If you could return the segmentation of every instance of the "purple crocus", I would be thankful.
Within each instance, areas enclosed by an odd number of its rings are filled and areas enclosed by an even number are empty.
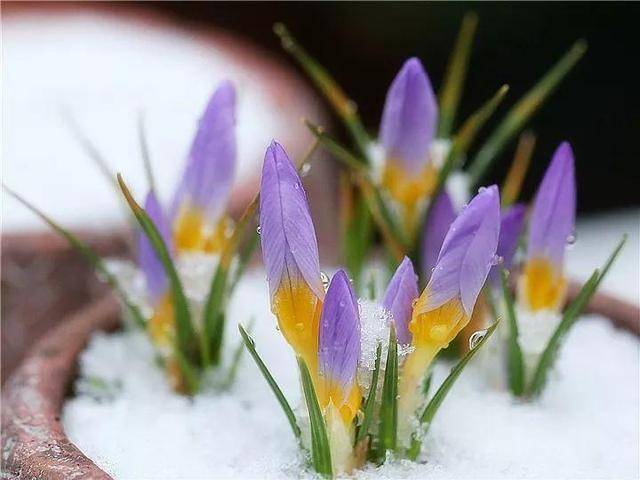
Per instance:
[[[450,226],[456,217],[455,209],[448,193],[444,189],[435,199],[433,204],[430,208],[428,216],[424,226],[421,254],[421,264],[422,274],[426,282],[428,282],[435,267],[442,244]]]
[[[278,319],[281,331],[296,352],[306,360],[310,370],[315,372],[317,352],[318,321],[324,293],[320,273],[317,240],[304,188],[295,167],[280,144],[273,140],[266,151],[262,173],[260,197],[260,220],[262,253],[270,290],[272,310]]]
[[[399,387],[398,420],[398,438],[401,445],[407,446],[414,428],[414,415],[421,403],[420,387],[429,366],[439,351],[447,346],[469,322],[478,296],[494,263],[500,228],[500,204],[497,186],[481,189],[451,225],[446,235],[431,279],[415,304],[409,328],[414,348],[405,361]]]
[[[420,211],[435,187],[437,179],[437,169],[430,160],[429,150],[434,137],[437,120],[437,102],[428,77],[420,61],[414,58],[407,60],[393,82],[387,94],[381,123],[379,140],[385,152],[385,163],[381,181],[387,192],[400,207],[404,227],[410,236],[415,235]]]
[[[527,259],[520,285],[521,300],[532,310],[550,309],[554,310],[559,308],[566,290],[566,282],[562,274],[565,249],[574,229],[576,202],[576,193],[573,152],[568,142],[563,142],[556,150],[537,192],[530,218],[527,251]]]
[[[339,270],[333,277],[327,291],[320,321],[318,354],[319,362],[319,372],[324,388],[325,396],[323,404],[333,401],[337,408],[341,409],[348,400],[353,387],[357,386],[356,375],[360,350],[360,325],[358,303],[345,270]],[[359,403],[359,394],[357,405],[351,405],[351,413],[355,416]]]
[[[161,300],[162,296],[166,294],[168,286],[168,281],[162,264],[154,250],[146,234],[142,230],[138,234],[138,263],[145,277],[147,292],[154,307]],[[153,191],[150,191],[145,198],[144,209],[156,227],[170,251],[171,249],[171,242],[168,223],[162,208],[158,200]]]
[[[429,148],[435,134],[438,112],[437,101],[430,80],[419,59],[411,58],[404,63],[402,68],[393,81],[388,91],[383,112],[380,130],[380,140],[386,152],[388,161],[394,161],[400,164],[403,171],[410,173],[418,173],[424,166],[428,159]]]
[[[496,254],[502,260],[500,264],[495,266],[491,269],[490,276],[492,284],[496,287],[500,287],[500,270],[504,269],[510,270],[513,261],[524,222],[526,207],[522,204],[515,204],[502,213],[501,219],[500,234]]]
[[[413,304],[419,295],[417,279],[412,262],[406,255],[403,260],[396,270],[388,286],[383,299],[383,304],[384,308],[391,312],[396,330],[398,342],[401,344],[411,344],[411,334],[408,327],[412,314]]]
[[[191,147],[183,175],[173,200],[174,232],[176,239],[176,245],[179,250],[191,250],[206,249],[207,240],[205,230],[215,227],[222,215],[226,206],[234,178],[236,162],[235,110],[236,100],[235,89],[230,81],[224,81],[217,88],[211,98],[198,124],[198,128]]]

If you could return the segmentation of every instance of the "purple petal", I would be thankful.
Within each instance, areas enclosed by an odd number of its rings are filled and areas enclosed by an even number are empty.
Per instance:
[[[349,391],[348,387],[352,385],[355,380],[357,365],[360,354],[360,325],[358,305],[348,277],[344,270],[339,270],[334,276],[327,291],[320,321],[318,352],[320,374],[340,385],[346,395]]]
[[[145,277],[148,294],[155,305],[167,290],[168,284],[164,268],[160,260],[156,254],[148,238],[141,229],[138,234],[138,263]],[[147,195],[145,201],[144,208],[147,214],[153,222],[158,230],[169,250],[171,251],[170,238],[170,231],[168,223],[161,206],[158,200],[151,190]]]
[[[174,197],[174,212],[185,201],[191,202],[194,206],[202,210],[209,219],[215,220],[225,208],[231,189],[235,172],[236,156],[235,120],[235,89],[230,81],[223,81],[212,96],[199,122],[197,131],[193,141],[183,176]]]
[[[292,275],[300,274],[317,297],[322,299],[324,295],[320,273],[317,240],[304,188],[295,168],[281,145],[273,141],[266,151],[262,173],[260,200],[260,221],[262,254],[267,273],[271,296],[275,294],[284,274]],[[295,265],[296,272],[291,271]]]
[[[383,112],[380,130],[380,139],[388,158],[401,162],[405,171],[416,173],[423,167],[428,160],[429,147],[434,137],[438,111],[437,102],[429,79],[420,61],[416,57],[407,60],[389,88]]]
[[[518,244],[519,239],[523,225],[526,211],[526,207],[522,204],[516,204],[503,213],[501,219],[500,234],[496,254],[497,256],[502,258],[502,263],[493,267],[490,273],[491,282],[496,286],[500,286],[500,270],[505,269],[509,270],[511,266]]]
[[[390,311],[393,316],[393,320],[395,324],[398,342],[401,344],[410,344],[412,336],[408,328],[408,325],[411,319],[414,301],[418,298],[419,294],[417,280],[413,265],[409,258],[405,256],[389,283],[383,299],[383,304],[384,308]]]
[[[466,314],[471,315],[477,297],[495,260],[495,255],[498,242],[500,225],[500,210],[498,189],[495,185],[481,190],[458,216],[451,226],[445,238],[436,266],[429,283],[426,288],[430,292],[429,309],[436,308],[459,295]]]
[[[437,262],[438,256],[448,229],[456,217],[454,206],[448,193],[443,190],[434,201],[433,205],[430,208],[428,217],[425,223],[422,246],[421,257],[422,263],[421,267],[425,282],[429,280]]]
[[[555,265],[562,266],[567,240],[574,230],[576,202],[576,191],[574,167],[574,156],[569,142],[563,142],[554,153],[551,163],[547,170],[536,195],[529,226],[528,257],[544,257],[550,259]]]

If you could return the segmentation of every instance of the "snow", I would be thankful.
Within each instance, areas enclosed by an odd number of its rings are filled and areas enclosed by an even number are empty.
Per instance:
[[[616,329],[602,319],[591,315],[576,324],[561,351],[557,367],[541,400],[532,404],[512,399],[507,392],[490,387],[479,368],[485,363],[474,361],[461,377],[437,415],[426,438],[420,463],[393,460],[381,467],[370,466],[354,475],[357,479],[402,478],[438,479],[453,478],[637,478],[639,474],[640,376],[638,339]],[[237,380],[231,390],[222,393],[204,392],[191,399],[175,395],[166,384],[161,371],[155,366],[152,351],[143,333],[123,332],[112,334],[96,333],[80,360],[81,375],[76,384],[77,396],[66,401],[62,422],[71,440],[99,466],[118,479],[159,478],[311,478],[287,422],[269,388],[248,355],[244,355]],[[269,312],[265,272],[255,271],[244,276],[232,301],[230,319],[247,324],[252,317],[256,320],[253,334],[258,350],[293,406],[301,401],[294,356],[276,328],[276,321]],[[229,359],[240,338],[230,324],[225,348]],[[433,385],[439,385],[451,366],[442,363],[436,367]],[[369,304],[364,311],[377,313]]]
[[[123,208],[110,185],[87,156],[63,120],[62,111],[69,112],[102,153],[114,171],[120,171],[137,196],[142,196],[147,188],[137,135],[137,116],[143,110],[145,115],[150,153],[161,197],[165,200],[172,194],[199,117],[216,85],[224,78],[230,78],[238,89],[238,179],[250,180],[257,175],[266,146],[272,138],[298,139],[301,146],[312,138],[298,119],[302,116],[318,117],[303,97],[294,103],[288,90],[275,88],[276,81],[288,86],[285,73],[263,56],[259,58],[261,65],[253,64],[220,41],[208,43],[196,31],[79,9],[65,14],[46,11],[5,15],[2,20],[2,181],[68,227],[105,230],[123,222]],[[8,196],[3,196],[2,214],[4,231],[45,230],[42,222]],[[263,68],[276,68],[269,78]]]

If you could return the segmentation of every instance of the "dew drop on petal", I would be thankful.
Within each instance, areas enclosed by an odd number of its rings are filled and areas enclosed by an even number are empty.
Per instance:
[[[577,240],[577,237],[575,231],[573,231],[567,236],[566,241],[568,246],[571,246],[575,244]]]
[[[328,276],[325,272],[321,271],[320,274],[322,285],[325,292],[327,291],[330,281],[329,277]]]
[[[256,233],[259,235],[261,235],[261,227],[259,224],[256,229]]]
[[[496,254],[492,259],[492,260],[491,264],[495,266],[496,265],[500,265],[504,263],[504,259],[503,257]]]
[[[300,174],[302,177],[306,177],[309,173],[311,169],[311,164],[309,163],[304,163],[301,168],[300,173]]]
[[[486,191],[486,187],[482,186],[480,188],[479,186],[478,193],[482,193],[482,192]]]

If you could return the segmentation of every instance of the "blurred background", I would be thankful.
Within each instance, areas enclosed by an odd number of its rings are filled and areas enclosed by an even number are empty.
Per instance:
[[[141,113],[162,198],[170,197],[201,110],[216,83],[228,76],[239,89],[239,172],[232,208],[239,209],[253,194],[265,146],[272,137],[280,139],[295,157],[305,151],[312,139],[299,120],[303,115],[331,128],[333,118],[271,31],[274,22],[283,21],[297,38],[332,74],[357,103],[366,126],[376,133],[387,87],[407,56],[421,58],[437,91],[463,15],[472,8],[480,18],[458,119],[466,118],[504,82],[512,86],[506,104],[511,106],[579,37],[589,41],[589,50],[528,126],[539,136],[523,193],[524,200],[531,197],[556,145],[567,138],[576,152],[579,202],[578,242],[569,256],[569,269],[574,278],[585,278],[602,262],[623,231],[630,234],[629,244],[604,287],[618,296],[638,305],[640,204],[640,108],[637,28],[640,6],[629,3],[351,3],[131,2],[127,3],[2,3],[2,180],[76,232],[104,255],[126,255],[129,236],[117,197],[89,158],[99,154],[113,171],[121,171],[139,197],[146,189],[137,131]],[[2,195],[2,377],[3,381],[31,343],[68,313],[105,292],[84,262],[26,209]],[[332,189],[335,177],[330,162],[316,162],[307,183],[325,254],[336,242]],[[515,141],[499,159],[487,182],[500,182],[515,149]],[[338,125],[334,132],[346,140]]]

